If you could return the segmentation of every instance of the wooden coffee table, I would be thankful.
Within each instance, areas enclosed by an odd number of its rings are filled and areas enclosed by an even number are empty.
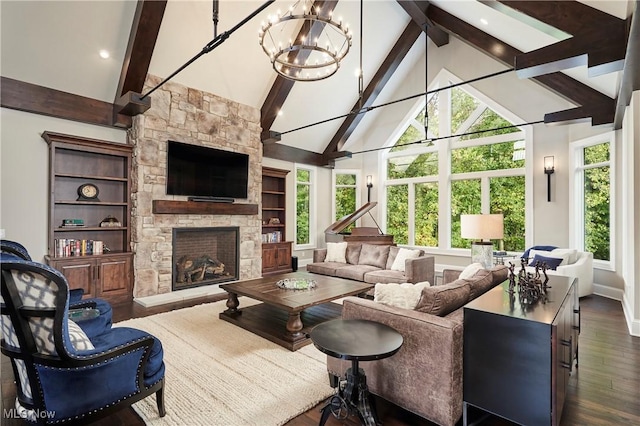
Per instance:
[[[294,351],[312,342],[308,334],[315,325],[341,316],[342,306],[331,301],[347,296],[361,294],[373,288],[373,284],[366,283],[304,272],[296,272],[262,278],[219,285],[229,293],[226,305],[228,309],[219,314],[219,318],[236,325],[293,351]],[[312,279],[317,282],[316,288],[308,290],[290,290],[278,288],[276,282],[285,278],[299,278]],[[239,308],[238,296],[244,296],[264,302],[255,305]]]

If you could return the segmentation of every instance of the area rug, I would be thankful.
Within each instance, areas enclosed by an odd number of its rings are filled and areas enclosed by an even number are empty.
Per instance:
[[[280,425],[308,410],[332,394],[333,389],[329,386],[326,365],[326,356],[312,345],[308,345],[295,352],[291,352],[267,340],[219,319],[218,314],[226,308],[224,300],[142,318],[128,320],[115,325],[142,329],[159,338],[164,348],[166,417],[158,417],[155,395],[136,403],[133,407],[147,424],[155,426],[190,425]],[[253,301],[241,297],[241,306],[249,306]]]

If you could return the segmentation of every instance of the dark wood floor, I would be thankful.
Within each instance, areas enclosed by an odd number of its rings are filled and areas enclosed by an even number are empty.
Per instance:
[[[563,425],[614,425],[629,424],[640,425],[640,337],[631,337],[628,333],[620,302],[597,296],[581,298],[582,326],[579,343],[580,365],[573,373],[561,423]],[[141,317],[218,300],[223,296],[215,296],[145,309],[134,302],[114,307],[114,322],[136,317]],[[383,423],[390,426],[402,426],[406,425],[427,426],[431,423],[378,398],[377,403],[379,415]],[[2,355],[1,378],[3,408],[11,408],[15,397],[15,384],[8,359]],[[124,409],[113,415],[93,423],[94,426],[145,425],[132,409]],[[298,426],[317,425],[320,417],[319,406],[311,409],[288,422],[286,426]],[[512,424],[495,417],[481,418],[479,413],[474,413],[478,425],[488,426]],[[357,418],[350,418],[342,422],[331,417],[326,425],[359,425]],[[2,425],[10,426],[23,424],[17,421],[2,418]],[[166,410],[172,410],[169,404]]]

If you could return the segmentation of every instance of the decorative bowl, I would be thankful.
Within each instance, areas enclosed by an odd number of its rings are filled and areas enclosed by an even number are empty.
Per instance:
[[[317,282],[315,280],[307,279],[287,279],[289,278],[280,280],[276,283],[276,286],[283,289],[300,290],[307,290],[315,288],[317,286]]]

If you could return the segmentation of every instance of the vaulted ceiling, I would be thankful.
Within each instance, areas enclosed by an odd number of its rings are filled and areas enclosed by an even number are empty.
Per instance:
[[[569,101],[576,107],[545,114],[547,124],[589,120],[595,125],[610,123],[618,128],[632,91],[640,89],[640,20],[635,13],[639,1],[390,1],[318,0],[314,3],[332,10],[354,26],[358,24],[361,11],[363,16],[362,40],[355,36],[352,50],[335,76],[315,83],[299,83],[278,77],[256,41],[260,21],[279,8],[286,9],[290,2],[278,0],[220,42],[216,36],[228,31],[262,6],[264,2],[220,0],[218,34],[214,33],[211,1],[28,1],[1,1],[1,105],[6,107],[95,124],[125,128],[131,125],[131,116],[146,110],[152,97],[144,96],[143,85],[147,72],[165,79],[180,69],[170,80],[261,109],[265,156],[323,165],[346,154],[347,142],[363,132],[364,113],[353,113],[392,100],[390,96],[412,67],[456,37],[490,56],[523,79],[531,79]],[[361,102],[354,70],[362,59],[365,85]],[[108,49],[112,56],[106,60],[98,58],[98,49]],[[293,132],[288,131],[321,121],[327,123]]]

